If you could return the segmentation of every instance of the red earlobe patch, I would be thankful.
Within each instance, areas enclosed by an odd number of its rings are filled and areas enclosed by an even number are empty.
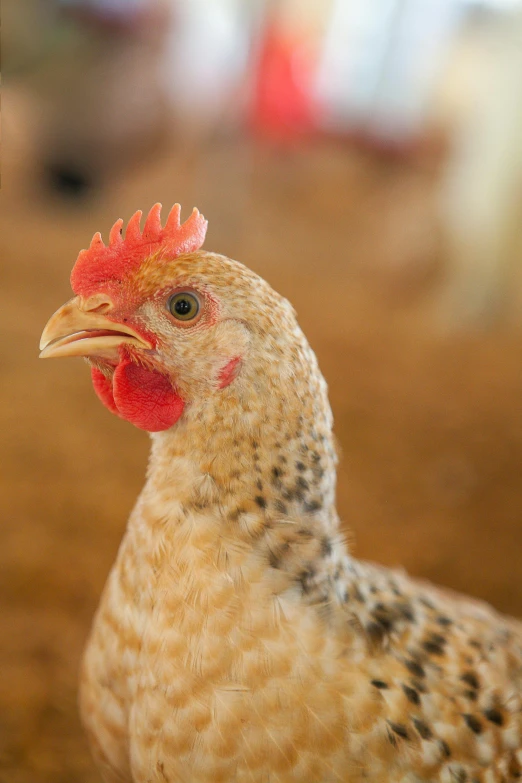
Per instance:
[[[218,388],[222,389],[229,385],[237,376],[240,369],[241,357],[234,357],[221,369],[218,375]]]
[[[184,402],[174,389],[168,377],[157,372],[138,365],[124,358],[115,370],[112,380],[107,379],[103,373],[95,367],[90,368],[95,392],[104,405],[113,413],[127,420],[139,428],[149,432],[156,432],[168,429],[177,421],[183,412]]]

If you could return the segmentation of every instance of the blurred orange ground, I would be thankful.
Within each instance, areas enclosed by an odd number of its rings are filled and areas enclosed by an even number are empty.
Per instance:
[[[0,590],[3,630],[0,646],[0,780],[12,783],[93,783],[99,779],[91,763],[76,710],[76,670],[89,625],[131,507],[143,482],[148,437],[107,413],[93,395],[86,367],[79,361],[38,363],[37,348],[41,330],[51,312],[70,296],[68,275],[76,254],[98,228],[106,233],[114,219],[162,200],[165,206],[180,200],[186,213],[195,203],[211,221],[206,247],[235,256],[261,273],[294,303],[329,383],[342,455],[339,477],[339,508],[357,556],[405,567],[415,574],[486,599],[502,610],[522,615],[522,482],[522,332],[510,331],[442,335],[432,328],[438,293],[444,278],[444,257],[433,211],[433,171],[428,167],[386,163],[340,147],[286,152],[248,148],[242,141],[217,139],[204,152],[187,157],[166,149],[153,161],[117,179],[97,201],[66,207],[38,191],[36,170],[28,157],[5,166],[0,219],[0,249],[3,263],[0,410],[2,431]]]

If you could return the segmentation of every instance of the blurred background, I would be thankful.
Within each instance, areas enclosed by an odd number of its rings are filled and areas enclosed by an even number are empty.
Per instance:
[[[522,616],[522,5],[514,0],[41,0],[3,0],[3,159],[0,223],[2,325],[0,403],[2,441],[0,563],[0,780],[12,783],[91,783],[98,782],[77,717],[76,676],[82,645],[131,507],[143,482],[148,443],[146,435],[112,416],[94,398],[87,369],[81,361],[37,363],[39,335],[49,315],[70,296],[68,276],[78,252],[98,229],[106,235],[114,220],[162,201],[166,209],[179,200],[186,216],[195,204],[210,221],[206,247],[236,257],[257,271],[293,302],[329,383],[342,455],[337,498],[356,556],[405,567],[412,573],[488,600],[501,610]]]

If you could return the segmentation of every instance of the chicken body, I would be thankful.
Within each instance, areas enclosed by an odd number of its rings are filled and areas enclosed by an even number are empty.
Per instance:
[[[237,263],[214,254],[199,252],[175,258],[158,270],[144,264],[139,272],[149,293],[167,280],[211,294],[221,313],[209,326],[180,331],[171,360],[166,358],[167,328],[145,298],[138,321],[164,337],[154,355],[142,353],[136,364],[177,368],[175,388],[185,405],[175,424],[154,433],[147,480],[133,513],[98,609],[82,666],[80,691],[82,715],[97,762],[106,783],[314,783],[380,781],[391,783],[509,783],[522,777],[522,626],[483,605],[411,580],[406,575],[353,559],[340,536],[335,505],[335,451],[326,385],[290,305],[254,274]],[[114,368],[91,356],[95,369],[111,381]],[[78,307],[89,311],[84,295]]]

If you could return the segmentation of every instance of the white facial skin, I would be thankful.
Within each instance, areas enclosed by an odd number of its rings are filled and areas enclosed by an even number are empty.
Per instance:
[[[251,340],[251,332],[241,320],[220,317],[214,324],[202,323],[202,319],[193,324],[189,322],[173,323],[173,317],[169,312],[167,306],[170,296],[163,296],[145,302],[136,313],[136,323],[142,322],[148,331],[153,332],[158,341],[155,350],[154,364],[173,379],[183,399],[187,400],[206,395],[219,388],[221,372],[232,359],[240,357],[243,363],[247,358],[248,351]],[[204,308],[204,299],[200,297]]]

